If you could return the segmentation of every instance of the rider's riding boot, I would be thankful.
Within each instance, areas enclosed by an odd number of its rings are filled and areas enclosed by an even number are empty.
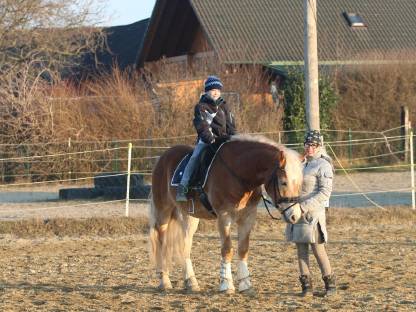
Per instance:
[[[179,184],[177,188],[176,201],[181,202],[186,202],[188,200],[186,196],[186,195],[188,191],[188,187],[184,185],[180,184]]]
[[[335,275],[333,274],[331,275],[323,276],[322,278],[325,284],[325,288],[326,292],[325,295],[328,296],[335,295],[336,293],[336,282]]]
[[[302,297],[313,296],[313,287],[311,277],[308,275],[301,275],[299,278],[299,279],[301,283],[302,290],[301,295]]]

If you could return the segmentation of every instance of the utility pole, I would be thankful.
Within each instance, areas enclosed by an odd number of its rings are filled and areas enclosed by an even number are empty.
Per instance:
[[[320,130],[319,103],[319,87],[318,64],[317,41],[317,0],[304,0],[304,53],[305,75],[306,106],[306,121],[308,130]]]

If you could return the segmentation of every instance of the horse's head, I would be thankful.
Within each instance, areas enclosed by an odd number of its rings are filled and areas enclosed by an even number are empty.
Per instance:
[[[299,203],[299,199],[302,183],[302,169],[299,155],[294,151],[280,146],[278,154],[277,161],[271,175],[265,184],[266,191],[273,201],[274,204],[282,214],[285,220],[290,223],[295,223],[300,219],[302,214]]]

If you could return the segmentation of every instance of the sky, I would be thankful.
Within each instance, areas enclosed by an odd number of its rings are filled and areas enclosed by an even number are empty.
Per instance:
[[[113,26],[130,24],[140,20],[145,19],[150,17],[156,0],[106,0],[107,6],[105,14],[107,21],[103,22],[104,26]]]

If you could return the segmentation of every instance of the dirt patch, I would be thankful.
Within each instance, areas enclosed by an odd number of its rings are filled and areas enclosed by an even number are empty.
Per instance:
[[[148,203],[131,202],[129,213],[132,218],[125,218],[125,202],[81,201],[58,201],[54,199],[38,202],[19,202],[3,198],[0,207],[0,247],[3,255],[0,259],[0,311],[135,311],[152,310],[175,311],[220,311],[227,310],[250,311],[338,310],[343,311],[363,310],[374,311],[414,311],[416,307],[416,268],[414,264],[414,255],[416,251],[416,213],[407,206],[400,208],[386,206],[387,210],[365,208],[345,209],[330,208],[328,217],[330,241],[327,247],[332,264],[338,278],[338,295],[332,298],[323,298],[323,285],[315,259],[311,255],[315,296],[309,299],[299,298],[298,272],[295,246],[284,241],[284,223],[270,220],[264,212],[260,212],[252,237],[249,263],[253,285],[258,293],[252,296],[237,294],[228,296],[218,293],[220,250],[219,238],[214,222],[202,221],[194,241],[192,257],[202,292],[197,294],[185,294],[182,290],[182,270],[178,269],[171,271],[174,290],[168,293],[159,293],[156,289],[157,279],[148,258],[147,225]],[[352,175],[363,191],[404,188],[409,187],[410,176],[405,173],[379,175]],[[356,192],[344,176],[336,176],[334,192]],[[48,187],[7,189],[11,192],[57,192],[58,187]],[[236,267],[236,258],[233,263],[233,273]],[[236,242],[234,230],[234,247]]]
[[[371,209],[356,210],[353,217],[344,209],[334,209],[329,218],[330,242],[327,249],[338,278],[338,295],[332,298],[323,298],[323,285],[315,259],[311,256],[315,294],[313,298],[303,299],[298,296],[299,290],[295,245],[286,243],[283,236],[284,224],[270,220],[267,216],[261,213],[252,237],[249,263],[254,287],[257,292],[253,297],[239,294],[227,295],[218,293],[219,262],[220,258],[219,239],[213,222],[203,222],[194,240],[193,257],[196,275],[202,289],[201,293],[188,295],[182,291],[182,273],[179,268],[172,271],[173,290],[168,293],[159,293],[155,288],[157,280],[148,258],[148,245],[146,235],[133,229],[135,225],[146,224],[146,219],[136,220],[134,224],[119,226],[121,232],[108,232],[98,236],[95,230],[89,232],[65,219],[56,223],[62,228],[66,226],[85,230],[80,237],[74,231],[68,236],[43,235],[48,231],[19,238],[4,231],[1,235],[0,246],[2,253],[0,260],[0,310],[21,311],[145,311],[152,310],[175,311],[221,311],[225,310],[252,311],[335,310],[348,311],[357,310],[380,311],[414,311],[416,307],[416,291],[414,257],[416,246],[415,214],[407,209],[392,210],[388,212]],[[123,219],[115,219],[113,223],[119,223]],[[92,229],[97,228],[91,225],[95,220],[89,220]],[[232,267],[235,274],[236,260]]]

